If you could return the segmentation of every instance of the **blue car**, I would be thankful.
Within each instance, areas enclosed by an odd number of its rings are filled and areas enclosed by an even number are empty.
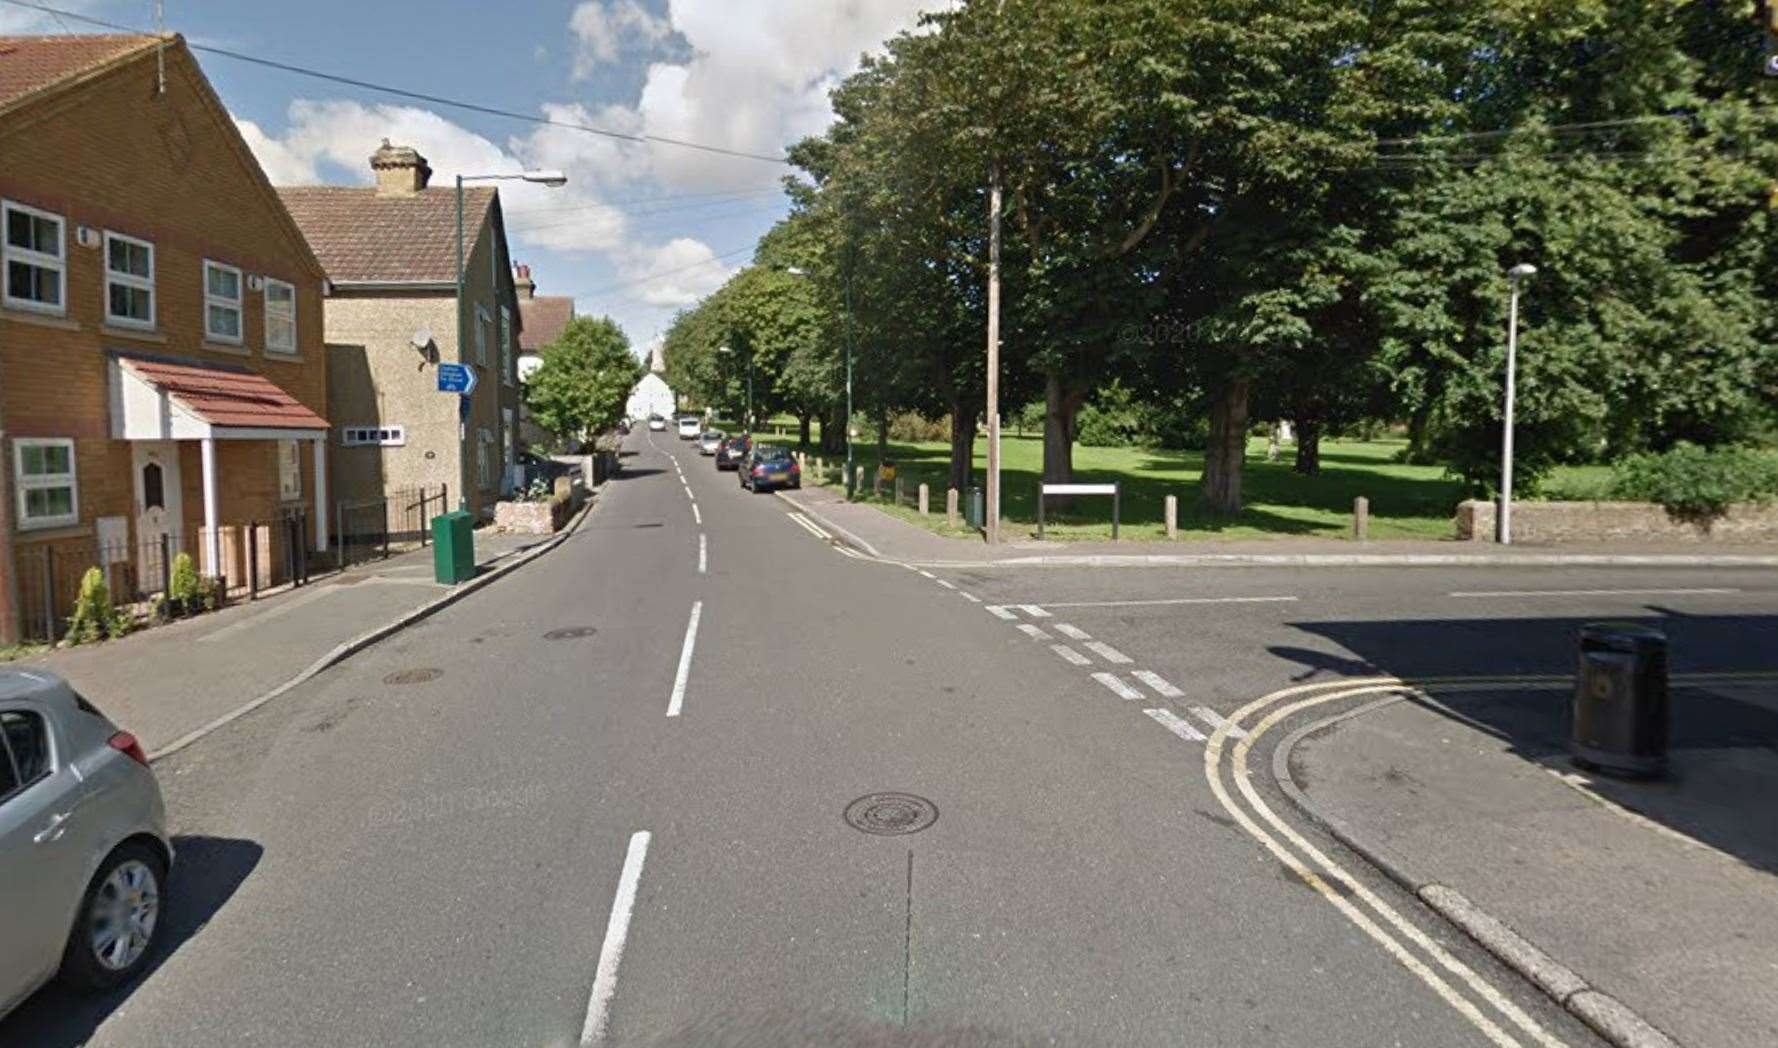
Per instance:
[[[741,486],[757,493],[775,488],[800,489],[800,468],[788,448],[770,445],[756,445],[742,463],[739,472]]]

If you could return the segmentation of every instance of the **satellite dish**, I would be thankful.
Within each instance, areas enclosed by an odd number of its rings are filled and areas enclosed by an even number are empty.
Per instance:
[[[411,337],[410,342],[415,348],[423,352],[433,342],[433,336],[429,329],[424,326],[415,331]]]

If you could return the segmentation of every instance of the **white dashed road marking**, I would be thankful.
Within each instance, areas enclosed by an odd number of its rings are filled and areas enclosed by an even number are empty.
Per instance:
[[[1189,707],[1191,712],[1214,730],[1221,728],[1225,723],[1225,719],[1219,714],[1210,708],[1202,706]],[[1234,726],[1230,726],[1226,733],[1228,737],[1237,739],[1246,738],[1246,732],[1241,728]]]
[[[1114,664],[1127,664],[1133,661],[1130,658],[1110,645],[1100,641],[1087,641],[1084,646],[1088,649],[1099,655],[1107,661]]]
[[[1051,639],[1050,635],[1038,626],[1027,623],[1020,623],[1017,628],[1022,632],[1036,640],[1042,640],[1046,641]]]
[[[667,716],[676,717],[680,715],[690,670],[701,613],[702,601],[693,603],[671,694]]]
[[[1132,675],[1164,698],[1180,698],[1184,696],[1183,692],[1158,674],[1148,670],[1134,670]]]
[[[1003,620],[1014,621],[1017,619],[1017,615],[1006,608],[1002,606],[989,605],[985,608],[989,613]]]
[[[699,539],[698,566],[698,573],[702,574],[707,573],[707,535],[700,532]]]
[[[1068,646],[1063,644],[1051,644],[1051,650],[1069,662],[1076,665],[1090,665],[1091,661],[1088,657]]]
[[[695,522],[700,525],[702,524],[701,513],[694,499],[692,507]]]
[[[1032,604],[1025,604],[1016,606],[1031,618],[1047,618],[1052,617],[1050,613],[1040,606]]]
[[[1090,634],[1070,624],[1064,623],[1058,623],[1053,627],[1059,632],[1072,639],[1079,640],[1091,640]]]
[[[973,594],[965,591],[959,591],[963,597],[973,603],[981,603],[981,599]]]
[[[615,992],[617,972],[626,943],[627,935],[642,870],[651,835],[648,831],[638,831],[631,837],[611,910],[591,992],[579,1045],[587,1048],[602,1041],[608,1032],[611,1003]]]
[[[944,579],[934,579],[941,586],[946,588],[955,590],[957,588],[954,583],[952,583]]]
[[[1169,710],[1158,708],[1147,708],[1142,712],[1183,740],[1204,742],[1207,737],[1193,726]]]
[[[1140,700],[1144,698],[1142,693],[1124,681],[1115,674],[1108,672],[1096,672],[1091,676],[1104,686],[1125,700]]]

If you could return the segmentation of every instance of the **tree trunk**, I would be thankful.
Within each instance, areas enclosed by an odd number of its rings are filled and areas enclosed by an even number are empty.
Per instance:
[[[799,446],[806,448],[811,444],[811,415],[806,411],[798,413],[799,433]]]
[[[1320,419],[1312,416],[1298,416],[1295,421],[1296,427],[1296,451],[1294,469],[1295,473],[1312,476],[1320,475],[1319,444],[1323,427]]]
[[[877,421],[877,457],[879,464],[888,458],[888,443],[889,415],[886,409],[879,414]]]
[[[971,481],[973,460],[973,444],[976,431],[976,406],[966,403],[960,398],[953,398],[951,402],[951,430],[948,486],[957,490],[961,497],[966,496]]]
[[[821,445],[824,452],[830,455],[843,454],[845,447],[844,405],[835,405],[823,416],[821,430]]]
[[[1205,451],[1205,465],[1200,484],[1199,504],[1212,515],[1237,516],[1242,510],[1242,472],[1247,434],[1250,384],[1243,379],[1230,382],[1217,392],[1211,406],[1209,443]]]

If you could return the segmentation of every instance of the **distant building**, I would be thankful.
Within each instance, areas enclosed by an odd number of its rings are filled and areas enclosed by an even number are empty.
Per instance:
[[[652,371],[640,379],[633,389],[626,404],[626,415],[632,419],[645,419],[654,414],[669,418],[675,413],[677,404],[674,392],[659,373]]]
[[[517,369],[521,387],[542,364],[542,349],[556,341],[574,315],[574,299],[570,296],[538,296],[529,265],[521,263],[514,266],[514,284],[522,318]],[[519,441],[522,446],[548,446],[555,443],[555,437],[536,425],[521,395]]]

